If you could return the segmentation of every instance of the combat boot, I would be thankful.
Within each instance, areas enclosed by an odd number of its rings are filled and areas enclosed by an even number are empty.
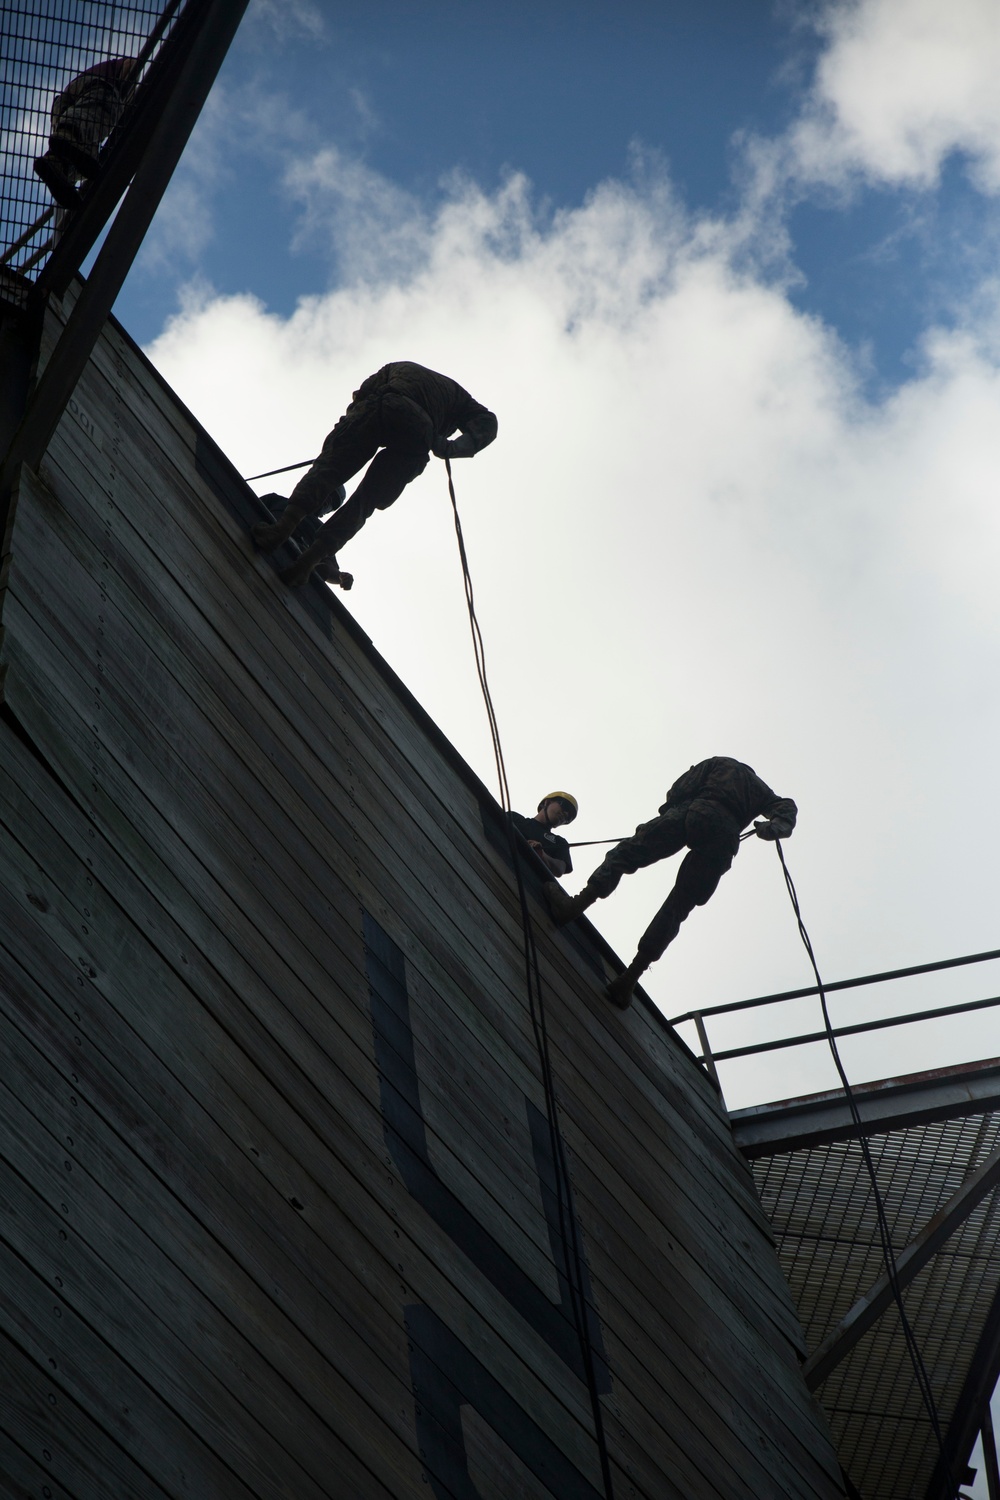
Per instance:
[[[563,926],[580,916],[597,898],[596,893],[590,891],[587,887],[575,896],[570,897],[555,880],[544,883],[542,890],[556,926]]]
[[[635,986],[641,976],[649,966],[641,957],[637,956],[628,967],[607,986],[605,995],[609,1002],[621,1010],[627,1009],[631,1004]]]
[[[34,161],[34,171],[49,191],[55,202],[63,209],[72,210],[80,206],[81,198],[76,186],[75,176],[68,171],[66,163],[50,150]]]
[[[305,517],[305,513],[298,505],[288,504],[277,520],[273,523],[261,521],[250,528],[255,548],[266,553],[271,553],[287,541],[300,523]],[[284,498],[277,495],[268,495],[261,498],[266,502],[280,501]]]
[[[89,181],[98,175],[100,168],[100,161],[92,152],[72,141],[60,137],[55,147],[51,146],[47,155],[55,155],[68,164]]]

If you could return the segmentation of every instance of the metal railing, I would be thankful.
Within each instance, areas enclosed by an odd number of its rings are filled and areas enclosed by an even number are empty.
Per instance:
[[[825,1029],[716,1051],[712,1051],[704,1018],[764,1007],[820,994],[818,985],[750,999],[701,1008],[669,1019],[672,1027],[691,1021],[696,1027],[702,1052],[698,1058],[721,1090],[716,1064],[720,1062],[829,1040]],[[835,1028],[832,1035],[837,1038],[1000,1006],[1000,995],[984,999],[934,1007]],[[826,994],[1000,959],[1000,949],[823,984],[823,990]]]

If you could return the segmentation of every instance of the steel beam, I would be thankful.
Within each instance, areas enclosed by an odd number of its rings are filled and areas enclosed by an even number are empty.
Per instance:
[[[981,1426],[984,1466],[987,1480],[989,1500],[1000,1500],[1000,1473],[990,1402],[988,1401],[984,1410]]]
[[[852,1092],[866,1136],[942,1120],[986,1113],[1000,1108],[1000,1057],[952,1068],[940,1069],[854,1086]],[[836,1090],[736,1111],[729,1116],[735,1143],[748,1159],[777,1155],[835,1141],[855,1139],[858,1135],[842,1088]]]
[[[896,1258],[897,1286],[900,1292],[907,1286],[974,1209],[1000,1182],[1000,1148],[977,1169]],[[817,1388],[894,1301],[895,1294],[889,1282],[888,1273],[884,1273],[864,1296],[860,1298],[802,1367],[805,1381],[810,1391]]]
[[[967,1464],[1000,1373],[1000,1289],[994,1297],[975,1350],[950,1424],[944,1438],[943,1451],[936,1464],[926,1491],[925,1500],[953,1500],[954,1490],[952,1480]]]

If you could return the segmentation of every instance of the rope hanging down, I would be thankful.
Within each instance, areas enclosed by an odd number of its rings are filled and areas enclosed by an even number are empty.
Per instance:
[[[520,858],[511,817],[511,801],[498,724],[486,673],[484,644],[475,608],[474,595],[449,458],[444,458],[461,565],[478,679],[487,713],[503,811],[517,887],[524,946],[526,988],[533,1031],[540,1064],[556,1182],[560,1232],[565,1249],[567,1280],[593,1417],[606,1500],[614,1500],[612,1478],[588,1325],[582,1250],[572,1207],[570,1178],[558,1117],[558,1105],[550,1055],[543,993],[534,933],[520,866]]]
[[[864,1132],[862,1121],[839,1051],[828,1008],[826,995],[811,942],[802,917],[796,890],[785,860],[780,839],[775,839],[775,846],[801,938],[814,973],[831,1054],[842,1082],[852,1121],[857,1131],[865,1166],[870,1179],[887,1279],[897,1308],[916,1382],[931,1423],[952,1496],[958,1493],[946,1451],[935,1400],[927,1371],[904,1305],[890,1230],[867,1137]]]

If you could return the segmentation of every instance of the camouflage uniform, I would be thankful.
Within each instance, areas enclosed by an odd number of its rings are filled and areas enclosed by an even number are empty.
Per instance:
[[[116,125],[124,109],[134,66],[133,58],[117,58],[100,63],[74,78],[52,103],[48,150],[34,162],[34,170],[62,209],[72,211],[81,202],[77,186],[81,179],[95,177],[99,169],[98,150]]]
[[[120,58],[101,63],[79,75],[57,96],[52,105],[49,148],[55,155],[62,155],[60,148],[66,144],[81,150],[96,161],[98,150],[118,122],[124,107],[127,80],[134,62],[129,58]],[[78,164],[77,152],[70,152],[67,157],[74,165]]]
[[[670,856],[686,846],[690,851],[682,862],[674,887],[638,943],[638,957],[646,967],[659,958],[678,932],[681,923],[695,907],[707,903],[725,872],[729,869],[738,850],[741,830],[756,816],[769,817],[780,836],[787,837],[795,826],[797,810],[793,800],[778,797],[749,767],[729,757],[714,757],[692,767],[672,785],[656,819],[639,826],[634,835],[614,847],[588,881],[584,893],[592,899],[605,897],[615,889],[622,877]]]
[[[289,502],[307,515],[318,515],[336,508],[340,499],[339,488],[371,460],[368,470],[349,501],[321,529],[316,545],[332,557],[365,523],[376,510],[384,510],[396,501],[407,484],[425,469],[431,451],[455,457],[471,456],[492,442],[497,432],[497,418],[453,380],[413,362],[399,361],[384,366],[360,385],[347,411],[324,441],[322,453],[293,491]],[[462,430],[460,439],[446,442],[456,428]]]

